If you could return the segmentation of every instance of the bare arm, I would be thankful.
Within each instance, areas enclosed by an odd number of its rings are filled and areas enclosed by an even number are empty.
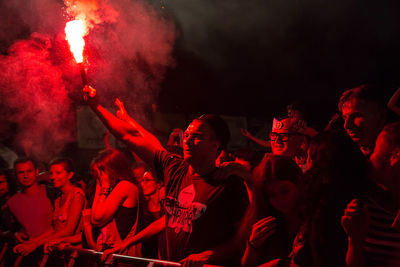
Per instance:
[[[82,213],[82,217],[83,225],[82,229],[86,239],[89,248],[94,249],[96,248],[96,242],[94,239],[92,230],[91,217],[91,209],[84,209]]]
[[[254,136],[249,132],[245,129],[241,129],[241,131],[242,135],[248,138],[254,142],[260,145],[261,146],[268,148],[270,147],[270,143],[266,140],[257,138]]]
[[[387,105],[387,107],[399,116],[400,116],[400,102],[399,104],[400,96],[400,87],[393,95],[389,101]]]
[[[100,187],[98,184],[96,187],[96,193],[92,209],[91,218],[92,224],[99,226],[106,224],[114,215],[118,209],[118,208],[122,206],[125,201],[129,202],[130,206],[135,207],[137,203],[138,188],[133,184],[127,181],[120,181],[116,186],[111,192],[108,196],[100,193]]]
[[[61,231],[56,231],[46,238],[36,238],[35,242],[36,242],[40,245],[44,244],[45,243],[50,240],[63,237],[72,236],[75,232],[78,226],[78,224],[80,220],[82,211],[84,206],[85,198],[82,194],[77,194],[74,198],[68,210],[67,225],[60,230]]]
[[[75,196],[69,208],[68,212],[67,223],[65,227],[59,231],[55,231],[52,229],[41,235],[21,244],[14,247],[14,251],[21,254],[21,255],[25,256],[29,254],[34,250],[40,246],[44,244],[50,240],[70,236],[74,234],[79,222],[82,210],[84,206],[84,195],[79,194]]]
[[[126,238],[125,238],[121,244],[111,249],[105,250],[102,256],[102,260],[106,260],[110,254],[118,253],[122,251],[126,248],[132,245],[139,243],[148,239],[158,234],[164,230],[165,228],[165,214],[164,216],[153,222],[145,228],[140,232],[135,235],[131,234],[130,232]]]
[[[85,98],[91,108],[101,120],[104,124],[117,138],[126,143],[129,148],[148,164],[152,166],[155,153],[159,150],[163,150],[164,149],[156,137],[147,131],[127,114],[122,102],[118,100],[116,102],[120,109],[117,111],[118,117],[111,113],[99,104],[97,102],[94,89],[88,86],[84,87]]]

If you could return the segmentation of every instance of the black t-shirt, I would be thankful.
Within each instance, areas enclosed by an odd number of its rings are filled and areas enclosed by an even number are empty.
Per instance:
[[[243,182],[240,177],[232,176],[224,181],[215,181],[212,174],[202,177],[189,174],[189,164],[181,158],[166,151],[159,151],[155,157],[154,164],[159,178],[163,177],[165,182],[166,192],[166,196],[164,205],[166,213],[166,234],[168,259],[177,261],[182,259],[193,253],[199,253],[208,250],[214,250],[233,239],[237,231],[239,223],[243,216],[248,205],[248,198],[247,191]],[[228,260],[233,255],[225,255]]]

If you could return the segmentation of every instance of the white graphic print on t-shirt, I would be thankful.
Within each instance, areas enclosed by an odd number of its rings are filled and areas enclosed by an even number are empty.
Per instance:
[[[195,188],[193,184],[191,184],[183,189],[178,196],[178,200],[170,196],[167,196],[165,205],[167,213],[169,214],[168,227],[174,228],[176,233],[178,233],[182,230],[185,232],[192,233],[192,221],[196,220],[205,213],[207,206],[204,204],[197,202],[193,202],[195,195]]]

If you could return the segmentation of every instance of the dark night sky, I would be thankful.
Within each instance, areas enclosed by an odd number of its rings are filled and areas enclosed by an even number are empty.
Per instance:
[[[382,92],[389,97],[399,84],[400,43],[399,39],[400,19],[398,15],[400,5],[398,1],[342,1],[318,1],[314,0],[296,1],[264,1],[248,0],[244,7],[240,4],[244,1],[223,1],[220,5],[206,1],[200,1],[209,8],[216,7],[215,13],[204,10],[194,12],[193,17],[211,14],[209,18],[195,18],[206,26],[185,25],[187,17],[188,7],[179,9],[173,6],[176,2],[166,1],[167,12],[173,12],[179,28],[182,32],[177,41],[175,49],[176,68],[169,70],[160,98],[161,109],[182,112],[213,112],[235,115],[243,115],[268,118],[285,113],[285,105],[291,102],[298,102],[305,106],[310,118],[317,123],[325,122],[336,109],[336,103],[342,91],[362,83],[371,82],[382,84]],[[203,8],[193,3],[192,9],[196,10]],[[211,23],[204,23],[210,18]]]

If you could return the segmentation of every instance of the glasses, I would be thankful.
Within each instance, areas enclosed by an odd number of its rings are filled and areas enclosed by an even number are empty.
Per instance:
[[[271,132],[269,135],[271,141],[275,141],[279,138],[282,142],[287,142],[291,136],[296,135],[301,135],[297,133],[281,133]]]

